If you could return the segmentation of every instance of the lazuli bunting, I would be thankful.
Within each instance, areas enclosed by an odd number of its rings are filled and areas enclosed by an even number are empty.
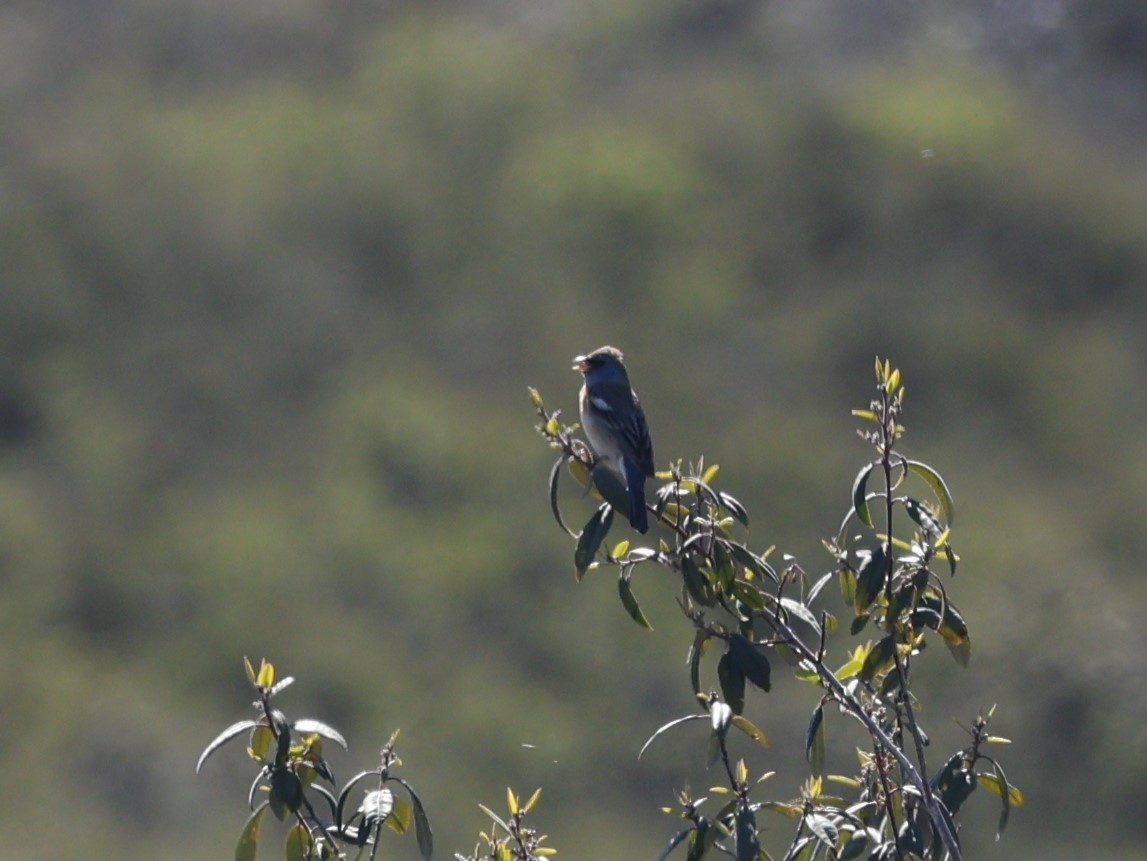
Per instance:
[[[631,525],[641,534],[648,531],[644,486],[646,477],[655,474],[651,441],[644,414],[637,396],[632,390],[622,360],[624,355],[616,348],[604,346],[586,355],[575,357],[573,368],[583,373],[584,381],[580,394],[580,409],[581,423],[599,462],[621,475],[627,486],[630,510],[628,514]]]

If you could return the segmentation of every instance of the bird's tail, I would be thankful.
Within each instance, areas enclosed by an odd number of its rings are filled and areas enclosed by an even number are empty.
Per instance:
[[[629,500],[629,519],[633,528],[644,535],[648,530],[648,521],[645,503],[645,482],[646,478],[639,466],[631,462],[629,458],[622,458]]]

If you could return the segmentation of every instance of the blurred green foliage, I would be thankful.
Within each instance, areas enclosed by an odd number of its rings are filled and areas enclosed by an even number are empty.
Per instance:
[[[1012,779],[1027,789],[1027,806],[1009,827],[1009,857],[1139,857],[1139,787],[1147,776],[1142,670],[1147,463],[1144,330],[1147,265],[1147,173],[1138,142],[1144,79],[1133,3],[1068,4],[1048,21],[1012,20],[1023,5],[887,4],[704,2],[226,4],[117,2],[0,9],[0,351],[0,601],[7,772],[1,807],[6,834],[31,834],[42,856],[204,859],[229,852],[237,827],[231,802],[248,780],[219,759],[194,780],[195,756],[245,691],[232,677],[240,655],[265,655],[305,678],[314,701],[293,703],[370,746],[399,726],[444,853],[466,849],[482,819],[475,805],[513,786],[544,786],[552,843],[581,858],[655,857],[662,825],[647,799],[664,797],[692,759],[637,763],[634,754],[665,711],[684,707],[659,620],[674,609],[641,596],[652,634],[625,623],[611,586],[575,584],[544,498],[546,459],[524,418],[526,385],[576,398],[568,357],[605,342],[624,348],[660,456],[720,463],[756,519],[753,536],[819,571],[856,459],[847,411],[878,353],[909,373],[912,429],[960,502],[965,614],[977,622],[976,674],[943,674],[927,697],[938,715],[1001,702]],[[803,738],[773,738],[772,768],[801,761]],[[788,726],[783,688],[770,697],[768,726]],[[0,859],[27,855],[21,840],[7,840]]]

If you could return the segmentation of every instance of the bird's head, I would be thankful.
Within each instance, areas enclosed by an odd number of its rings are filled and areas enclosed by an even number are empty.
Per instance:
[[[623,355],[620,350],[610,346],[603,346],[587,354],[574,357],[572,369],[579,371],[585,375],[598,372],[605,376],[613,372],[619,372],[623,377],[626,372],[622,363]]]

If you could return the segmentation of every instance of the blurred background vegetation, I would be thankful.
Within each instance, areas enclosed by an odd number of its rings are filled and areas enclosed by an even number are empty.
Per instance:
[[[831,564],[819,541],[836,531],[865,451],[847,411],[869,401],[876,353],[902,366],[908,385],[906,452],[940,469],[956,494],[961,568],[951,590],[972,626],[973,664],[962,672],[941,649],[920,664],[927,727],[944,752],[961,744],[957,718],[999,702],[995,730],[1016,739],[1003,761],[1029,802],[994,846],[995,799],[972,799],[968,858],[1139,858],[1144,837],[1147,558],[1147,307],[1147,14],[1139,0],[811,0],[474,0],[470,2],[115,0],[12,3],[0,4],[0,683],[5,729],[1,857],[217,859],[232,852],[251,766],[236,748],[193,775],[199,749],[225,725],[249,714],[242,656],[266,657],[299,680],[281,706],[339,727],[353,751],[331,761],[340,779],[367,766],[396,726],[408,776],[428,804],[441,858],[468,849],[507,785],[546,791],[536,816],[566,859],[654,859],[675,826],[656,811],[687,778],[708,787],[696,740],[667,736],[638,763],[635,751],[659,724],[692,708],[672,596],[653,579],[635,586],[656,631],[644,633],[623,614],[610,575],[574,584],[570,547],[548,514],[545,482],[552,455],[534,434],[527,384],[572,418],[578,381],[569,357],[608,342],[623,348],[650,421],[659,465],[703,455],[755,516],[749,542],[796,555],[811,573]],[[794,792],[810,691],[779,679],[771,695],[751,697],[749,713],[774,739],[753,769],[778,768],[777,794]],[[413,839],[394,839],[393,857],[417,857]],[[841,725],[836,756],[852,756]]]

